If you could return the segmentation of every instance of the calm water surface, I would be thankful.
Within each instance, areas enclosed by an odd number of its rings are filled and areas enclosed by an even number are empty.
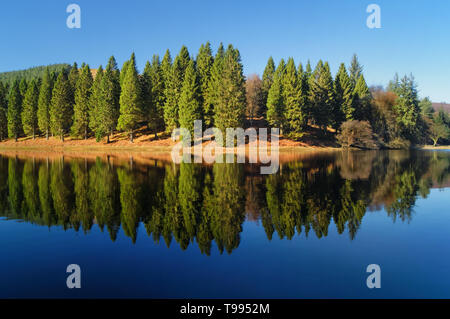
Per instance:
[[[238,164],[216,164],[209,166],[188,164],[120,162],[115,159],[82,159],[0,156],[0,297],[87,297],[216,298],[395,298],[450,298],[450,152],[363,151],[329,153],[299,158],[283,163],[278,174],[261,176],[257,166]],[[82,289],[68,289],[66,267],[70,264],[79,264],[82,272]],[[381,270],[381,289],[371,289],[366,287],[366,266],[379,263]]]

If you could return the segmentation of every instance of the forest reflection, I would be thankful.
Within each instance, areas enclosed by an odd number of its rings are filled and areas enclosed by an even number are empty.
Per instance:
[[[146,233],[157,242],[164,241],[168,247],[175,240],[183,250],[195,243],[203,253],[209,255],[214,241],[220,252],[231,252],[238,247],[245,219],[262,224],[269,241],[274,236],[291,239],[297,234],[314,235],[319,238],[327,236],[331,224],[335,225],[339,234],[346,234],[354,240],[366,212],[379,210],[394,221],[408,222],[412,219],[415,202],[419,196],[426,198],[431,189],[450,186],[450,152],[376,151],[349,152],[345,151],[315,156],[282,164],[279,173],[272,175],[260,175],[258,166],[238,164],[216,164],[209,166],[190,164],[141,165],[131,162],[119,165],[106,160],[70,159],[22,158],[7,156],[0,157],[0,216],[50,227],[56,226],[88,233],[96,223],[114,242],[121,227],[134,244],[137,239],[137,227],[145,227]]]

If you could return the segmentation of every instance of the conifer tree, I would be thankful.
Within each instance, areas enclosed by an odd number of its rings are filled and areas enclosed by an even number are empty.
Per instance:
[[[328,124],[333,124],[333,113],[335,100],[334,97],[333,81],[329,67],[327,62],[324,64],[320,59],[310,79],[310,97],[312,117],[315,123],[325,131]]]
[[[38,127],[38,123],[37,114],[39,93],[38,87],[36,81],[32,80],[29,84],[23,102],[22,119],[22,123],[24,132],[27,136],[31,135],[34,140]]]
[[[112,55],[109,60],[104,73],[103,72],[99,81],[101,88],[100,99],[101,111],[97,114],[98,122],[102,127],[100,131],[104,132],[107,136],[107,141],[109,144],[109,135],[112,135],[114,130],[117,125],[117,121],[119,116],[120,104],[120,75],[115,58]]]
[[[276,72],[273,78],[273,82],[270,88],[268,93],[267,106],[267,120],[270,126],[275,127],[282,129],[284,120],[284,113],[282,91],[282,87],[280,73]]]
[[[27,91],[28,85],[28,84],[25,78],[22,78],[19,84],[19,88],[21,97],[22,102],[24,98]]]
[[[90,103],[91,92],[93,81],[91,71],[88,64],[83,66],[83,67],[76,83],[74,111],[74,121],[72,127],[72,133],[76,136],[82,135],[86,140],[88,136],[89,123]]]
[[[68,80],[70,85],[71,90],[71,94],[72,106],[75,102],[75,93],[78,80],[79,76],[79,71],[78,66],[76,62],[75,61],[70,69],[68,76]]]
[[[121,69],[119,79],[120,77],[120,86],[122,87],[126,73],[128,69],[128,66],[130,62],[129,60],[128,60],[124,62]]]
[[[189,53],[186,47],[182,46],[181,50],[175,59],[171,69],[170,75],[166,84],[165,91],[166,99],[164,109],[164,118],[166,126],[166,131],[170,132],[177,127],[179,123],[178,108],[178,104],[181,93],[181,90],[183,83],[185,71],[190,60]]]
[[[143,75],[147,87],[145,88],[149,107],[146,111],[147,116],[147,120],[149,128],[153,130],[156,138],[158,130],[164,129],[163,121],[164,115],[164,86],[163,75],[160,61],[158,55],[154,55],[152,58],[152,62],[147,62]]]
[[[49,68],[46,68],[40,88],[38,102],[38,109],[37,113],[38,123],[39,128],[42,132],[46,134],[46,138],[48,141],[51,126],[50,125],[50,108],[52,95],[53,85],[53,78],[49,71]]]
[[[202,105],[200,96],[200,92],[199,77],[196,70],[194,61],[192,59],[189,63],[185,73],[181,94],[179,102],[179,118],[180,126],[187,129],[191,132],[191,136],[193,136],[194,130],[194,120],[202,120]]]
[[[270,88],[272,86],[275,70],[275,64],[273,58],[270,56],[267,63],[263,73],[262,82],[262,100],[263,108],[265,108],[266,110],[267,101]],[[264,111],[263,114],[265,113]]]
[[[206,97],[204,103],[204,111],[203,109],[205,127],[210,127],[214,126],[214,109],[218,101],[218,91],[221,84],[221,79],[223,67],[224,55],[224,50],[223,45],[221,42],[215,56],[211,70],[211,75],[208,86],[207,91]]]
[[[6,98],[7,98],[6,90],[7,90],[3,83],[0,80],[0,141],[3,141],[8,135],[7,111],[8,103]]]
[[[222,74],[219,88],[218,89],[218,98],[217,103],[214,107],[214,120],[215,126],[225,133],[225,128],[243,127],[246,104],[245,89],[245,81],[243,73],[243,68],[239,51],[230,44],[227,49],[224,56]]]
[[[359,78],[362,74],[363,68],[360,64],[359,62],[356,54],[355,53],[352,57],[351,63],[350,65],[349,72],[350,82],[352,86],[354,89]]]
[[[108,130],[106,130],[104,126],[104,122],[102,116],[102,109],[104,104],[103,97],[102,86],[102,82],[104,75],[103,67],[100,65],[97,70],[97,72],[91,88],[91,94],[89,100],[89,128],[93,131],[97,141],[100,141],[104,136],[108,134]]]
[[[200,98],[203,110],[202,112],[209,110],[209,106],[208,104],[210,100],[209,95],[211,93],[208,88],[211,80],[211,76],[214,59],[212,55],[211,47],[209,42],[205,43],[207,44],[202,44],[199,50],[196,61],[196,65],[199,78],[200,92]],[[210,117],[209,115],[208,121],[208,125],[211,124]]]
[[[305,124],[306,119],[306,115],[301,108],[299,98],[300,98],[300,94],[296,67],[293,58],[289,58],[286,67],[285,72],[282,78],[282,91],[286,122],[286,127],[287,131],[299,133],[303,128]]]
[[[355,108],[354,115],[355,119],[362,121],[370,120],[370,102],[371,96],[370,91],[367,85],[363,75],[361,74],[357,81],[353,92],[354,98],[354,110]]]
[[[22,131],[21,115],[22,105],[22,99],[19,86],[19,82],[16,80],[12,85],[9,95],[8,107],[7,111],[8,129],[8,137],[15,138],[16,143],[19,135]]]
[[[143,118],[143,106],[141,84],[136,67],[134,52],[129,61],[121,90],[120,101],[120,115],[118,121],[117,129],[127,131],[130,137],[130,141],[133,142],[133,134],[139,123]]]
[[[64,135],[71,126],[73,113],[72,96],[71,86],[67,76],[66,72],[60,72],[57,79],[53,89],[51,102],[50,113],[51,128],[54,133],[59,135],[62,141],[64,141]]]
[[[336,75],[334,84],[337,109],[336,120],[336,126],[338,127],[345,121],[349,121],[354,119],[354,115],[353,94],[351,83],[344,63],[341,63],[338,73]]]

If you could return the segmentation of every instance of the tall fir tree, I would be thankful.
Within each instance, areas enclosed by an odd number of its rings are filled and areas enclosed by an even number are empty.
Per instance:
[[[224,56],[223,67],[220,85],[218,89],[218,101],[214,108],[214,120],[215,126],[225,133],[225,128],[243,127],[246,104],[245,87],[245,79],[243,73],[243,68],[239,51],[230,44],[227,49]]]
[[[55,84],[53,89],[51,102],[50,113],[50,119],[52,131],[56,134],[60,136],[61,140],[64,141],[64,136],[65,134],[71,126],[72,122],[73,111],[72,96],[72,89],[66,72],[60,72],[58,76]]]
[[[221,84],[221,79],[223,67],[225,50],[221,42],[216,53],[211,70],[211,74],[204,103],[204,108],[203,112],[204,116],[204,123],[205,127],[210,127],[214,126],[214,109],[217,104],[218,100],[218,91]]]
[[[19,89],[21,96],[22,102],[25,97],[28,87],[28,83],[26,79],[24,78],[23,77],[20,81],[19,85]]]
[[[192,137],[194,133],[194,120],[202,120],[202,112],[203,110],[200,95],[200,90],[199,77],[197,71],[195,67],[195,63],[192,59],[189,63],[185,73],[181,94],[179,102],[179,117],[180,127],[188,129],[191,133]]]
[[[38,123],[39,129],[46,135],[46,139],[48,140],[51,127],[50,122],[50,108],[52,95],[53,85],[53,78],[50,72],[48,66],[44,73],[42,83],[40,87],[38,102],[38,109],[37,113]]]
[[[267,120],[270,126],[277,127],[283,130],[284,116],[283,100],[282,91],[281,76],[276,72],[273,78],[273,82],[270,88],[268,93],[267,104]]]
[[[327,62],[324,64],[320,59],[310,79],[310,89],[311,115],[316,125],[318,125],[325,132],[328,125],[333,123],[334,117],[333,113],[335,100],[334,98],[333,79]]]
[[[285,72],[282,78],[282,91],[286,122],[286,131],[291,132],[299,133],[304,127],[306,118],[306,114],[301,109],[299,100],[300,94],[296,67],[293,58],[289,58],[285,68]]]
[[[105,71],[100,80],[101,92],[101,111],[98,116],[102,126],[101,131],[107,135],[107,141],[109,144],[109,136],[113,134],[114,129],[116,128],[119,115],[120,105],[120,95],[121,91],[120,84],[120,73],[114,56],[111,56],[106,67]]]
[[[353,92],[354,100],[353,104],[355,109],[354,114],[355,119],[362,121],[370,121],[370,104],[371,96],[370,91],[367,85],[363,75],[361,74],[356,83],[355,88]]]
[[[17,80],[12,84],[9,95],[7,114],[8,126],[8,137],[14,138],[17,143],[18,138],[22,131],[21,115],[22,107],[22,98],[19,87],[19,83]]]
[[[86,140],[88,137],[89,123],[90,103],[90,99],[93,80],[91,72],[89,65],[84,65],[78,78],[76,85],[74,101],[75,101],[74,108],[74,119],[73,124],[71,129],[73,135],[78,136],[83,136]]]
[[[349,69],[349,74],[350,82],[352,86],[354,89],[359,78],[362,74],[363,70],[363,68],[359,62],[356,54],[355,53],[352,57],[352,58]]]
[[[138,124],[142,121],[144,116],[143,111],[143,106],[141,84],[135,62],[135,54],[133,53],[129,62],[123,82],[121,90],[120,101],[120,115],[118,121],[117,129],[128,132],[130,137],[130,141],[133,142],[134,135],[134,131],[138,126]]]
[[[68,79],[70,86],[71,90],[71,94],[72,106],[75,102],[75,93],[78,80],[80,74],[78,66],[79,65],[75,62],[74,62],[68,74]]]
[[[28,136],[32,136],[34,140],[38,129],[38,125],[37,112],[38,107],[39,91],[38,86],[36,81],[32,80],[29,84],[23,101],[22,118],[22,122],[24,133]]]
[[[143,76],[147,85],[145,89],[148,101],[147,102],[149,106],[146,111],[147,117],[148,126],[154,133],[157,139],[157,131],[164,129],[164,97],[164,86],[163,75],[160,61],[158,55],[154,55],[152,58],[152,62],[147,62],[146,66],[144,70]]]
[[[266,114],[267,110],[267,102],[269,91],[272,85],[274,80],[275,68],[275,64],[273,59],[271,55],[268,60],[265,68],[263,73],[262,82],[262,103],[263,107],[262,114]]]
[[[353,92],[351,82],[344,63],[341,63],[338,73],[336,74],[334,87],[335,89],[336,103],[339,108],[337,118],[336,116],[338,126],[345,121],[350,121],[354,119],[354,115]]]
[[[102,116],[103,111],[103,107],[106,102],[104,100],[102,84],[105,73],[103,69],[102,65],[100,65],[97,70],[97,72],[91,88],[91,94],[89,100],[89,128],[93,131],[97,141],[99,141],[106,135],[110,132],[105,128],[104,123],[105,125],[104,119]]]
[[[166,83],[165,91],[166,99],[164,109],[164,118],[166,126],[166,131],[170,132],[177,127],[179,123],[178,108],[178,104],[181,93],[181,90],[183,83],[185,71],[190,60],[189,53],[186,47],[183,45],[179,53],[176,57],[172,66],[170,75],[168,80]]]
[[[7,89],[4,84],[0,80],[0,141],[2,141],[7,138],[8,134],[8,130],[7,111],[8,106],[7,97]]]
[[[211,93],[208,88],[211,80],[211,76],[214,59],[212,55],[211,47],[209,42],[205,43],[207,44],[202,44],[199,50],[196,60],[196,65],[199,78],[200,99],[202,107],[203,108],[202,113],[207,110],[209,110],[209,106],[208,104],[210,100],[209,95]],[[208,118],[208,126],[210,123],[210,115]]]

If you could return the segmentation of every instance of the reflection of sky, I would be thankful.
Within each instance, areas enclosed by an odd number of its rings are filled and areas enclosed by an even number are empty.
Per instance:
[[[383,211],[366,213],[354,241],[350,240],[347,232],[341,235],[337,233],[334,223],[329,224],[328,236],[318,239],[312,230],[306,239],[304,233],[295,236],[292,240],[280,239],[276,233],[268,240],[261,223],[244,222],[239,246],[230,254],[225,253],[220,256],[214,242],[211,257],[201,254],[197,245],[191,245],[183,252],[173,240],[169,250],[163,240],[157,245],[146,233],[142,223],[138,229],[138,239],[135,245],[120,230],[116,242],[112,242],[107,233],[102,233],[95,224],[89,235],[71,230],[63,231],[61,227],[48,228],[23,222],[0,220],[0,297],[232,297],[287,297],[291,298],[324,297],[343,298],[402,297],[450,297],[448,271],[450,263],[448,196],[450,192],[448,188],[443,190],[432,189],[427,199],[418,198],[411,222],[394,221]],[[67,275],[64,270],[71,263],[80,264],[82,272],[82,289],[68,290],[65,284]],[[366,274],[365,267],[373,263],[381,265],[381,289],[371,290],[365,287]]]

